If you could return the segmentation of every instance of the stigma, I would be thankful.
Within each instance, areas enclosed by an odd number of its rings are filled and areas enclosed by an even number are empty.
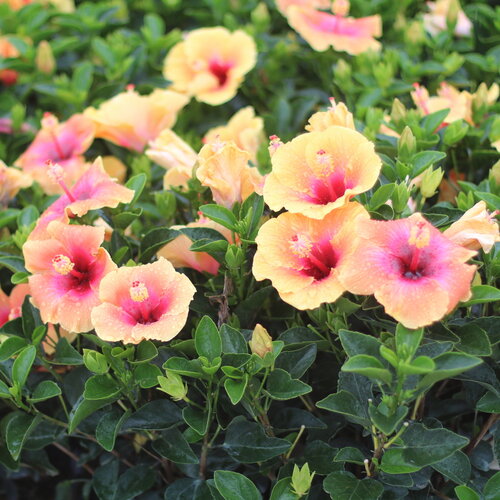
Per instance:
[[[55,255],[52,260],[52,265],[55,271],[59,274],[63,275],[67,275],[72,272],[75,265],[67,256],[61,254]]]
[[[134,281],[131,286],[129,290],[130,295],[131,299],[135,302],[143,302],[149,298],[149,294],[146,285],[142,282],[138,281]]]

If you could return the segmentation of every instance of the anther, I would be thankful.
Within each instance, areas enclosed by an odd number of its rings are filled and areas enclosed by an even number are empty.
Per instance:
[[[130,295],[131,299],[135,302],[143,302],[149,298],[149,294],[146,285],[142,282],[138,281],[134,281],[131,286],[129,290]]]

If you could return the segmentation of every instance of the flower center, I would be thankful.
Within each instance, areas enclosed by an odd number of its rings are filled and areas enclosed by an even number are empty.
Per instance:
[[[137,323],[144,324],[149,324],[158,320],[158,316],[155,311],[156,305],[151,303],[151,299],[146,284],[140,281],[134,281],[129,289],[130,298],[137,304],[137,309],[133,312],[130,313]]]
[[[130,296],[133,301],[141,303],[149,298],[149,294],[146,285],[142,282],[138,281],[134,281],[131,286],[129,290]]]
[[[411,249],[411,258],[404,274],[405,277],[411,279],[417,279],[422,277],[421,258],[422,249],[430,245],[430,232],[423,222],[418,222],[411,227],[408,243]]]
[[[70,274],[75,277],[81,280],[85,278],[85,274],[74,269],[75,265],[70,258],[62,254],[58,254],[53,257],[52,261],[52,265],[54,269],[57,273],[65,276]]]
[[[217,59],[212,59],[209,64],[209,71],[217,78],[219,86],[220,87],[224,86],[227,81],[228,77],[228,72],[231,68],[233,66],[232,63],[221,61]]]
[[[309,237],[302,235],[295,235],[289,241],[289,246],[293,254],[299,257],[302,267],[301,272],[306,275],[313,277],[317,282],[329,276],[332,270],[336,265],[337,259],[334,251],[329,241],[317,242],[312,242]]]

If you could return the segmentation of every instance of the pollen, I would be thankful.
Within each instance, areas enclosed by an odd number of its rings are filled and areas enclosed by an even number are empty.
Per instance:
[[[135,302],[143,302],[149,298],[149,294],[146,285],[142,282],[138,281],[134,281],[131,286],[129,290],[131,299]]]
[[[303,235],[296,235],[289,241],[289,245],[292,252],[295,255],[302,258],[308,256],[313,246],[312,242],[307,236]]]
[[[430,241],[430,233],[429,228],[421,224],[417,223],[411,227],[410,235],[408,241],[409,244],[419,249],[423,248],[429,245]]]
[[[66,275],[70,273],[73,269],[75,264],[66,256],[61,254],[59,254],[53,257],[52,262],[53,267],[56,272],[62,275]]]
[[[320,176],[325,178],[330,176],[334,170],[334,165],[332,156],[323,149],[321,149],[316,152],[316,159],[317,163],[321,166]]]
[[[54,163],[50,160],[46,160],[46,164],[48,168],[47,173],[52,182],[57,183],[61,182],[63,180],[64,176],[64,170],[58,163]]]

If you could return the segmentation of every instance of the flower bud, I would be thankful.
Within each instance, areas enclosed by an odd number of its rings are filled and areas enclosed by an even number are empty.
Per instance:
[[[46,74],[50,75],[55,71],[56,67],[56,62],[50,45],[47,41],[43,40],[39,44],[37,48],[35,60],[36,66],[38,70]]]
[[[423,172],[420,188],[420,192],[424,198],[430,198],[434,195],[442,180],[444,172],[441,168],[434,170],[430,167]]]
[[[295,494],[299,496],[299,498],[305,496],[308,492],[311,486],[312,481],[315,474],[314,472],[310,473],[308,463],[305,463],[301,469],[295,464],[292,474],[292,479],[291,483]]]
[[[257,6],[251,13],[251,19],[254,25],[258,31],[263,32],[267,30],[270,24],[270,18],[269,11],[265,3],[260,2]]]
[[[393,122],[397,125],[406,118],[407,111],[405,107],[401,102],[399,99],[395,98],[393,102],[392,108],[391,111],[391,115],[390,115]]]
[[[415,154],[416,150],[416,140],[410,127],[406,126],[403,131],[399,139],[398,144],[398,155],[402,161],[407,161]]]
[[[461,11],[459,0],[449,0],[448,5],[448,9],[446,17],[446,23],[449,30],[453,32],[457,23],[458,19],[459,12]]]
[[[175,400],[182,400],[186,397],[187,393],[187,387],[183,382],[181,376],[167,369],[166,372],[166,377],[158,376],[158,381],[160,385],[159,390],[166,393],[171,396]]]
[[[252,335],[249,345],[252,353],[256,354],[262,358],[264,357],[266,353],[271,352],[273,348],[272,343],[272,338],[267,331],[261,324],[257,324],[254,329]]]

